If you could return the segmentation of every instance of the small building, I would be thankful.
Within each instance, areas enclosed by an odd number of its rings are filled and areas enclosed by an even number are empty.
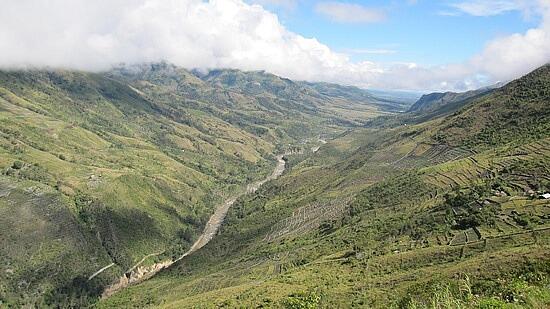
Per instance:
[[[546,194],[542,194],[540,197],[543,199],[550,199],[550,193],[544,193]]]

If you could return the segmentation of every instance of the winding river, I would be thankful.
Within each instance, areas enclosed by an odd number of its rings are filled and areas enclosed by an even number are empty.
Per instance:
[[[238,194],[228,199],[217,207],[207,223],[203,231],[191,247],[190,249],[174,260],[169,260],[161,262],[148,266],[139,266],[140,262],[133,267],[116,282],[105,289],[102,295],[102,299],[108,297],[120,290],[132,284],[144,281],[153,276],[161,270],[166,268],[197,251],[211,241],[216,234],[224,220],[230,207],[235,203],[238,198],[246,194],[251,194],[255,192],[264,184],[269,181],[277,178],[282,175],[286,167],[286,163],[283,159],[284,154],[276,156],[277,164],[271,175],[259,181],[249,184],[246,191]],[[90,279],[96,276],[103,270],[109,267],[105,267],[90,277]],[[145,260],[143,258],[141,262]]]

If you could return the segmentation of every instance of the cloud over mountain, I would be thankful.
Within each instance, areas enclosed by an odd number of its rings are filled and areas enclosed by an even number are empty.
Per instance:
[[[212,68],[227,67],[249,70],[261,69],[293,79],[320,80],[368,87],[410,89],[458,89],[475,87],[485,83],[516,77],[550,60],[550,19],[548,0],[540,0],[539,6],[545,17],[540,26],[522,34],[499,38],[487,44],[485,50],[465,63],[427,68],[412,64],[383,65],[369,61],[352,62],[347,55],[335,52],[314,38],[307,38],[286,29],[275,15],[259,5],[251,5],[238,0],[213,0],[206,2],[199,0],[58,0],[44,1],[23,0],[4,3],[0,12],[0,67],[7,68],[32,66],[37,67],[49,66],[90,70],[104,70],[117,63],[132,63],[165,60],[189,68]]]

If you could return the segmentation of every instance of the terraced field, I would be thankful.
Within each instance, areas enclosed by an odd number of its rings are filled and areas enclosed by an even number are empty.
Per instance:
[[[264,241],[270,242],[282,238],[288,238],[294,236],[299,236],[318,228],[326,221],[336,221],[340,219],[348,205],[351,199],[345,200],[334,200],[322,203],[318,201],[306,206],[297,209],[288,217],[272,226],[270,232],[265,236]]]
[[[449,161],[454,161],[458,159],[470,156],[474,153],[465,148],[457,147],[450,147],[446,145],[432,145],[419,143],[407,156],[391,163],[398,168],[410,169],[436,165]]]

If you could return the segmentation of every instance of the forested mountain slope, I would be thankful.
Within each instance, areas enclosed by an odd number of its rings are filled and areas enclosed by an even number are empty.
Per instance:
[[[275,165],[275,155],[282,153],[291,144],[316,145],[318,134],[338,134],[380,112],[376,106],[365,106],[365,113],[348,118],[345,104],[339,106],[341,113],[333,113],[334,106],[340,99],[323,96],[311,101],[289,99],[294,97],[291,88],[285,95],[274,93],[256,95],[203,81],[190,72],[166,63],[156,63],[133,66],[124,66],[102,73],[56,70],[0,71],[0,220],[0,303],[18,307],[23,305],[52,306],[81,306],[96,300],[105,286],[140,261],[146,264],[177,256],[190,247],[215,207],[238,192],[245,190],[247,184],[267,176]],[[87,278],[104,267],[108,267],[91,281]]]
[[[550,279],[550,202],[541,195],[550,192],[550,116],[547,110],[550,99],[550,68],[545,66],[487,95],[473,99],[453,113],[407,125],[393,124],[351,130],[334,138],[315,152],[308,151],[287,157],[290,171],[255,194],[241,198],[231,209],[219,235],[204,248],[149,280],[119,293],[99,303],[100,307],[125,306],[194,307],[280,307],[295,308],[320,307],[329,308],[359,306],[364,307],[462,307],[499,308],[505,306],[543,308],[550,305],[550,295],[547,289]]]

